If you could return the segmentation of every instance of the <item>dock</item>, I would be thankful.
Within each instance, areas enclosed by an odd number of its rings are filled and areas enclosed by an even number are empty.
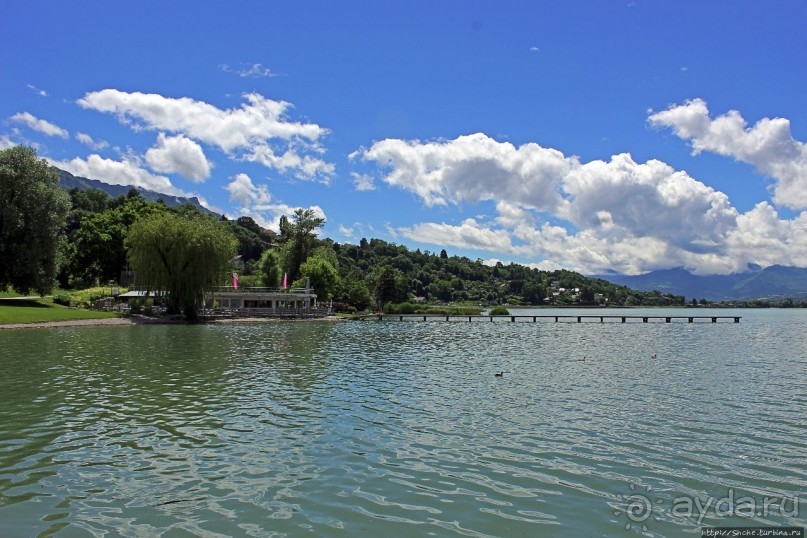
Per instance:
[[[472,322],[477,321],[489,321],[530,322],[535,323],[539,320],[548,320],[556,323],[563,322],[589,323],[594,322],[604,323],[608,322],[617,323],[639,322],[644,323],[657,322],[670,323],[674,321],[692,323],[709,323],[728,322],[739,323],[742,316],[695,316],[633,315],[561,315],[557,314],[543,315],[474,315],[418,314],[370,314],[358,318],[362,320],[393,321],[462,321]]]

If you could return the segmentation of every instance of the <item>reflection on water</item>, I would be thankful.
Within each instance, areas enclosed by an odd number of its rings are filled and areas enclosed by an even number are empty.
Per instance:
[[[0,333],[3,375],[0,379],[0,535],[108,536],[113,535],[294,536],[310,532],[322,536],[356,535],[583,536],[691,536],[702,525],[806,525],[807,515],[792,503],[807,490],[807,392],[807,311],[746,311],[741,324],[632,323],[386,322],[324,322],[7,331]],[[747,519],[722,515],[716,510],[690,515],[674,509],[681,498],[719,499],[729,496],[757,499],[776,497],[791,503]],[[645,514],[626,513],[629,502],[646,498],[651,503]]]

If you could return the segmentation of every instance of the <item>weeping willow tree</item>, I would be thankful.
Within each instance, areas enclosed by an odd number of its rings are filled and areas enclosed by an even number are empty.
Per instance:
[[[203,215],[178,215],[171,212],[139,219],[130,228],[126,241],[128,259],[135,276],[136,283],[150,291],[165,294],[169,314],[183,313],[187,319],[196,320],[205,292],[214,286],[221,285],[231,267],[232,261],[236,254],[238,242],[226,225]]]

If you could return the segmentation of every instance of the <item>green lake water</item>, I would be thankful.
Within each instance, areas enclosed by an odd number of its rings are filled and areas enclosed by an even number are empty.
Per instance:
[[[700,536],[701,526],[807,526],[807,310],[669,311],[632,310],[633,315],[742,315],[741,323],[604,323],[479,321],[379,322],[272,322],[255,324],[73,328],[0,331],[0,536],[573,536]]]

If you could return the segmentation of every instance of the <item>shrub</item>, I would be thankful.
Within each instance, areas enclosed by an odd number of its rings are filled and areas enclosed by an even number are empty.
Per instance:
[[[71,298],[70,294],[63,292],[53,296],[53,302],[60,305],[66,306],[70,306]]]
[[[506,316],[510,315],[508,309],[503,306],[496,306],[492,308],[491,308],[488,314],[494,316]]]

